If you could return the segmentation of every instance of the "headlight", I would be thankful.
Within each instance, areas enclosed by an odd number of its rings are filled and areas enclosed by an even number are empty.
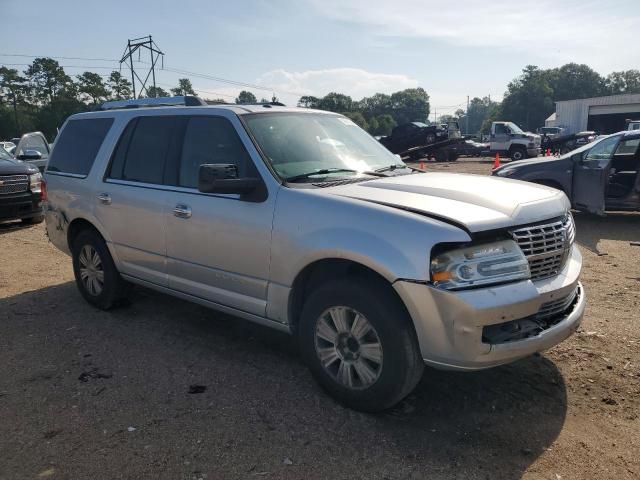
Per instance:
[[[41,193],[42,179],[42,175],[39,172],[37,173],[29,175],[30,183],[29,189],[34,193]]]
[[[508,282],[509,281],[526,279],[530,277],[528,261],[514,240],[506,240],[453,250],[443,253],[432,259],[431,264],[431,278],[436,287],[446,289],[456,289]]]

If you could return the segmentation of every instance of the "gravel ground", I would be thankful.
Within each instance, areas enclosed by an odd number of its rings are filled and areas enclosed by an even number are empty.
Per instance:
[[[629,244],[640,239],[640,215],[614,213],[603,219],[577,213],[578,240],[585,259],[583,278],[589,301],[585,319],[578,333],[550,351],[507,366],[476,373],[455,373],[427,370],[416,392],[393,411],[377,415],[360,414],[337,405],[315,385],[288,336],[137,287],[130,305],[106,314],[82,301],[74,285],[70,260],[47,242],[43,226],[24,228],[9,223],[0,226],[0,479],[111,479],[122,478],[179,479],[264,478],[287,479],[587,479],[636,479],[640,477],[640,248]],[[426,163],[426,169],[488,174],[492,163],[466,160],[451,164]]]

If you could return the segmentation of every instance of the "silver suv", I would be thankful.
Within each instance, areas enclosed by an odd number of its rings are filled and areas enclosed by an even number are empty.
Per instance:
[[[334,113],[270,105],[207,105],[195,97],[105,103],[102,111],[74,115],[64,124],[44,175],[48,186],[47,231],[52,243],[72,256],[77,285],[85,300],[104,310],[116,306],[132,282],[293,334],[299,341],[301,353],[318,382],[337,399],[356,410],[377,411],[391,407],[410,393],[420,379],[425,364],[444,369],[473,370],[507,363],[553,346],[576,330],[585,309],[585,295],[579,280],[581,256],[574,244],[574,226],[566,196],[559,190],[523,182],[483,176],[421,172],[408,167],[346,117]]]

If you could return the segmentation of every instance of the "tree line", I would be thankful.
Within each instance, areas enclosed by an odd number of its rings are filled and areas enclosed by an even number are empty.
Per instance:
[[[614,72],[605,77],[585,64],[570,63],[558,68],[544,69],[531,65],[524,68],[522,74],[509,83],[501,103],[493,102],[487,97],[472,99],[469,106],[469,133],[488,133],[492,121],[501,120],[512,121],[525,130],[533,131],[544,124],[546,119],[555,111],[555,102],[569,100],[612,95],[640,93],[640,71],[634,69]],[[441,120],[455,119],[461,122],[461,126],[464,130],[467,112],[459,110],[449,117],[441,117]]]
[[[105,101],[129,99],[133,95],[131,82],[118,71],[114,71],[106,76],[87,71],[72,78],[55,59],[37,57],[22,73],[15,69],[0,66],[0,139],[9,139],[30,131],[42,131],[49,140],[54,140],[58,129],[69,115],[95,109]],[[197,95],[189,78],[181,78],[175,87],[166,90],[156,85],[146,88],[143,96],[150,97]],[[240,103],[255,103],[255,97],[249,92],[241,92],[235,102]],[[211,103],[226,103],[223,99],[206,100]]]
[[[132,84],[117,70],[106,76],[87,71],[72,79],[55,59],[38,57],[21,73],[14,69],[0,66],[0,139],[10,138],[28,131],[40,130],[52,141],[58,129],[69,115],[94,109],[104,101],[132,98]],[[459,109],[452,115],[444,115],[436,120],[443,123],[453,119],[459,121],[462,129],[468,134],[487,133],[493,120],[511,120],[527,130],[532,130],[543,125],[546,118],[554,112],[557,101],[627,93],[640,93],[640,70],[630,70],[614,72],[604,77],[586,65],[571,63],[558,68],[544,69],[530,65],[524,68],[522,73],[509,83],[502,102],[493,101],[488,97],[470,99],[468,110]],[[423,88],[410,88],[390,94],[379,93],[357,100],[339,92],[332,92],[322,97],[302,96],[298,102],[298,106],[342,113],[373,135],[388,135],[395,126],[410,121],[428,122],[430,110],[429,96]],[[181,78],[175,87],[166,90],[158,86],[146,88],[145,96],[196,95],[189,78]],[[234,101],[240,104],[257,102],[255,94],[243,90]],[[212,99],[209,103],[226,103],[221,99]],[[262,97],[261,102],[270,101]]]

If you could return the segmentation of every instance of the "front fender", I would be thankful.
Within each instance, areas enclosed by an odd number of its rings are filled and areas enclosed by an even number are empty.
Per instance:
[[[361,264],[375,271],[391,282],[401,278],[422,281],[429,281],[429,261],[432,247],[438,243],[471,241],[469,235],[459,228],[439,220],[391,207],[360,200],[335,195],[317,190],[283,188],[279,195],[274,216],[270,280],[284,286],[291,286],[298,273],[311,263],[323,259],[347,259]]]

